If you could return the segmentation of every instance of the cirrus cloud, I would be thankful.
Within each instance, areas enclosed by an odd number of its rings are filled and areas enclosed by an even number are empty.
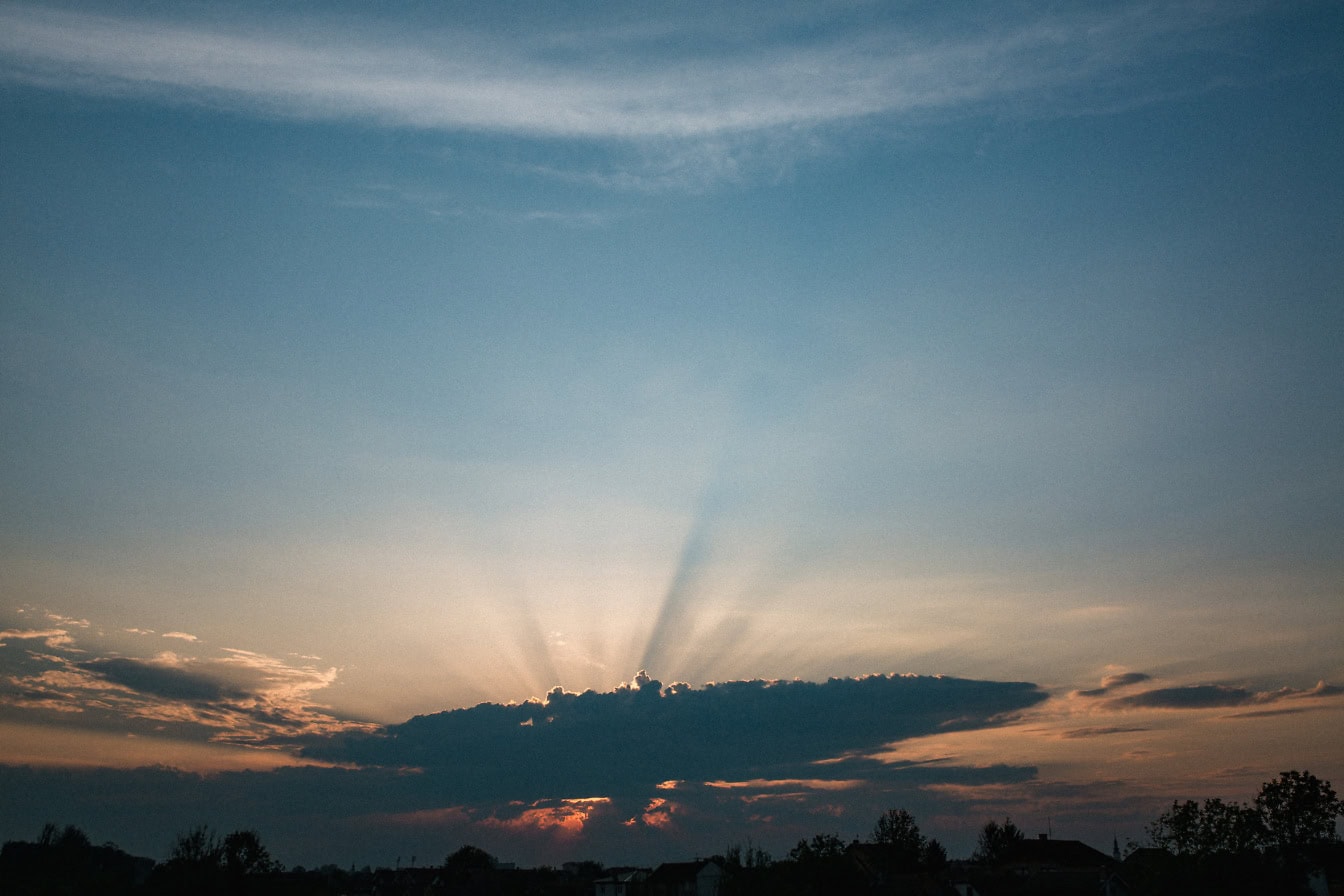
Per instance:
[[[637,26],[592,25],[525,41],[479,20],[469,25],[422,21],[412,34],[384,22],[269,17],[235,22],[59,10],[12,3],[0,11],[0,71],[10,81],[79,92],[148,96],[170,101],[218,105],[300,119],[354,119],[388,125],[541,137],[626,140],[711,138],[719,135],[808,128],[870,117],[975,107],[1032,90],[1060,90],[1134,73],[1139,59],[1185,52],[1209,27],[1247,14],[1241,7],[1175,4],[1137,16],[1133,11],[1072,11],[1013,18],[1002,12],[953,19],[930,8],[920,17],[814,15],[801,30],[788,13],[762,8],[733,35],[723,29],[708,34],[696,17],[663,10]]]

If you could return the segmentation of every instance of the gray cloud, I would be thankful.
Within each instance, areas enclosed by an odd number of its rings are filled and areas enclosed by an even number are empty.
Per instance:
[[[1107,689],[1114,689],[1131,685],[1150,680],[1151,676],[1145,673],[1139,672],[1126,673],[1109,676],[1102,681],[1102,686]]]
[[[1227,718],[1253,718],[1300,714],[1311,711],[1303,707],[1290,707],[1288,708],[1250,711],[1232,714]]]
[[[49,638],[41,631],[49,651],[39,652],[21,646],[36,639],[30,637],[0,646],[0,716],[25,723],[41,722],[84,729],[194,741],[232,742],[240,744],[282,746],[301,735],[375,727],[365,722],[341,718],[314,702],[313,696],[336,679],[337,669],[300,665],[250,651],[227,648],[205,659],[164,652],[151,659],[99,654],[103,645],[98,636],[85,636],[77,648],[70,637]]]
[[[1103,679],[1100,688],[1077,691],[1077,695],[1085,697],[1098,697],[1103,696],[1115,690],[1126,688],[1136,684],[1151,680],[1151,676],[1145,673],[1137,672],[1131,672],[1109,676]]]
[[[1109,726],[1111,727],[1089,727],[1067,730],[1059,736],[1065,739],[1083,739],[1107,736],[1117,734],[1149,731],[1149,728],[1141,727]]]
[[[243,698],[248,695],[210,677],[171,666],[128,658],[106,658],[77,663],[77,667],[107,681],[143,693],[175,700],[194,702],[204,702]]]
[[[308,742],[304,754],[319,759],[373,766],[420,768],[448,794],[460,799],[524,799],[534,795],[639,794],[666,780],[688,780],[844,777],[841,765],[816,766],[816,762],[877,749],[894,741],[937,732],[989,727],[1047,698],[1045,692],[1031,683],[976,681],[944,677],[878,676],[813,683],[801,681],[735,681],[694,688],[680,684],[667,687],[642,675],[635,684],[604,693],[552,691],[544,700],[505,705],[490,704],[414,718],[377,734]]]
[[[1112,700],[1110,705],[1118,707],[1148,707],[1182,709],[1193,709],[1238,706],[1256,702],[1256,694],[1244,688],[1221,685],[1196,685],[1154,689]]]
[[[1254,691],[1245,687],[1220,684],[1207,684],[1153,689],[1109,700],[1107,705],[1118,708],[1209,709],[1268,704],[1280,701],[1335,695],[1342,691],[1339,687],[1321,682],[1309,690],[1286,687],[1271,691]]]

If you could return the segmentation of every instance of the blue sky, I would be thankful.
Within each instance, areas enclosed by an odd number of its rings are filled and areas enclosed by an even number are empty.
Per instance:
[[[0,10],[0,298],[0,724],[9,734],[0,761],[59,777],[69,766],[171,764],[191,773],[312,761],[311,739],[447,710],[544,698],[554,687],[614,695],[642,668],[659,682],[812,681],[904,672],[1034,686],[1047,696],[971,733],[892,731],[884,761],[1023,770],[969,782],[963,771],[889,793],[919,807],[954,848],[991,810],[1033,823],[1077,808],[1077,836],[1126,835],[1174,796],[1244,798],[1284,767],[1344,777],[1330,746],[1341,735],[1341,448],[1344,441],[1344,120],[1340,9],[1334,4],[886,4],[711,6],[468,4],[440,6],[9,4]],[[531,843],[520,856],[719,850],[666,823],[638,844],[594,823]],[[519,830],[445,792],[446,805],[386,806],[430,844]],[[755,838],[780,850],[798,830],[863,835],[884,806],[806,799]],[[547,782],[536,801],[608,798]],[[71,805],[69,823],[111,825],[98,805]],[[24,837],[46,820],[13,812],[0,833]],[[1109,679],[1124,693],[1086,696]]]

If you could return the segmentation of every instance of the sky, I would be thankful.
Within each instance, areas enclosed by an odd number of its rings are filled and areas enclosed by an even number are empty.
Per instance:
[[[189,827],[253,828],[285,864],[434,862],[468,842],[517,863],[677,861],[750,841],[778,856],[814,833],[866,838],[883,809],[903,807],[959,857],[990,817],[1104,848],[1133,839],[1175,798],[1244,800],[1286,768],[1344,782],[1344,10],[1337,2],[779,3],[72,3],[0,4],[0,839],[33,839],[48,820],[159,859]]]

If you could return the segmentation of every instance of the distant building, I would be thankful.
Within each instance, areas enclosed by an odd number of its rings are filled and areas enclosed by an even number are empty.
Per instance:
[[[666,863],[659,866],[650,874],[645,882],[645,892],[650,896],[719,896],[724,869],[713,859],[692,862]]]
[[[1119,864],[1110,856],[1077,840],[1051,840],[1042,834],[1038,840],[1023,840],[1014,845],[998,868],[1000,872],[1030,883],[1034,892],[1067,894],[1067,893],[1092,894],[1109,892],[1115,888],[1114,876]]]
[[[594,881],[594,896],[640,896],[643,892],[643,885],[649,876],[649,872],[645,869],[636,868],[634,869],[611,869],[611,873]]]

